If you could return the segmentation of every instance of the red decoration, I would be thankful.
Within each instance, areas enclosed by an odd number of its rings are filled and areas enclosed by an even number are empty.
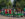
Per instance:
[[[5,14],[7,14],[7,9],[5,9]]]

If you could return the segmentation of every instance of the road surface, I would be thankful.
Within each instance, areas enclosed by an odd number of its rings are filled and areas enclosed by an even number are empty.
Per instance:
[[[0,15],[0,19],[25,19],[25,17],[19,18],[9,17]]]

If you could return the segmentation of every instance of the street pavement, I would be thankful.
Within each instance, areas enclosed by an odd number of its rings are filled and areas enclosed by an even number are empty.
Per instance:
[[[25,17],[18,18],[14,17],[9,17],[0,15],[0,19],[25,19]]]

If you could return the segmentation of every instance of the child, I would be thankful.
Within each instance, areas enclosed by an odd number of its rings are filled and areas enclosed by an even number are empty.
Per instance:
[[[24,18],[25,16],[25,7],[24,9]]]
[[[23,13],[24,13],[22,9],[22,15],[21,16],[22,18],[24,14]]]

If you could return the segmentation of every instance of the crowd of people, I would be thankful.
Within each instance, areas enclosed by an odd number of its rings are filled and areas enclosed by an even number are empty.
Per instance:
[[[15,9],[4,9],[0,10],[0,14],[2,15],[6,15],[5,14],[8,16],[9,14],[14,16],[15,17],[17,16],[15,15],[23,17],[24,16],[25,18],[25,9],[23,10],[19,9],[21,8],[17,9],[13,8]]]

